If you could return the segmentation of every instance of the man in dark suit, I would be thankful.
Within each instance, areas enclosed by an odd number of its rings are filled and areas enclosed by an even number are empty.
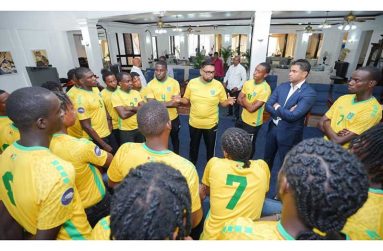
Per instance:
[[[316,92],[306,83],[306,79],[310,71],[310,63],[304,59],[298,59],[292,63],[289,75],[289,82],[283,83],[277,87],[270,97],[266,104],[266,110],[271,114],[271,118],[266,125],[267,126],[267,130],[264,160],[268,163],[270,170],[273,168],[274,161],[274,157],[277,156],[277,165],[279,169],[283,162],[284,157],[291,148],[303,139],[303,130],[305,117],[310,110],[314,103],[316,98]]]

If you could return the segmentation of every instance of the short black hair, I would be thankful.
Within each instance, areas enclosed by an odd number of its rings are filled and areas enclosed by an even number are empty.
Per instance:
[[[132,78],[135,77],[140,77],[140,75],[136,72],[131,72],[130,74]]]
[[[250,134],[242,129],[233,127],[227,129],[222,135],[221,140],[222,148],[228,155],[231,159],[236,161],[240,161],[244,163],[244,167],[247,168],[251,165],[249,161],[252,156],[250,156],[252,151],[252,142]]]
[[[293,61],[291,65],[298,65],[302,71],[306,71],[309,75],[309,73],[311,69],[311,65],[308,60],[304,59],[300,59]]]
[[[75,73],[77,68],[72,68],[74,69],[70,69],[67,73],[67,79],[70,80],[76,80],[76,78]]]
[[[218,52],[214,52],[214,55],[219,55],[219,53]]]
[[[261,62],[263,63],[258,64],[264,67],[266,71],[266,73],[270,73],[271,67],[271,65],[270,64],[266,62]]]
[[[89,68],[85,67],[78,67],[80,68],[76,68],[75,71],[75,76],[77,80],[79,80],[83,78],[88,72],[92,72],[91,71]]]
[[[51,91],[62,91],[63,89],[61,84],[54,81],[48,81],[44,83],[40,86],[43,88],[47,89]]]
[[[145,104],[138,110],[137,115],[137,121],[139,130],[145,137],[156,136],[160,135],[163,131],[169,121],[169,115],[165,105],[155,100],[151,100]]]
[[[335,239],[343,228],[348,218],[355,213],[364,203],[367,199],[368,193],[368,178],[361,162],[352,154],[348,152],[339,145],[321,138],[311,138],[301,142],[291,149],[285,158],[284,162],[280,171],[280,175],[285,176],[290,188],[293,192],[299,217],[309,230],[299,233],[296,239]],[[325,237],[316,233],[315,229],[325,233]]]
[[[108,70],[104,70],[103,72],[102,70],[102,78],[104,82],[106,82],[106,78],[109,76],[113,76],[111,75],[115,76],[116,75],[112,72]]]
[[[204,67],[209,65],[210,66],[214,66],[215,68],[215,64],[210,60],[206,60],[202,62],[201,65],[201,69],[205,68]]]
[[[36,120],[43,117],[44,118],[48,116],[50,112],[51,108],[51,104],[48,97],[53,94],[50,90],[40,87],[26,87],[17,90],[12,93],[9,97],[6,103],[6,113],[9,118],[13,121],[17,128],[21,130],[30,128],[32,124],[36,122]]]
[[[132,169],[122,182],[116,188],[112,197],[110,219],[111,239],[122,240],[156,240],[173,239],[173,233],[178,230],[176,239],[183,239],[190,234],[191,228],[191,198],[188,186],[185,177],[177,170],[163,163],[153,162],[149,162]]]
[[[166,61],[160,60],[156,62],[155,66],[159,65],[164,66],[167,70],[167,65]]]
[[[370,78],[370,80],[376,81],[378,83],[381,79],[382,75],[380,70],[378,68],[370,66],[364,66],[366,67],[361,67],[356,70],[359,71],[364,71],[369,72]]]
[[[382,149],[383,143],[383,124],[381,123],[369,129],[351,141],[349,147],[352,151],[361,161],[363,163],[371,181],[371,182],[380,184],[382,190],[383,188],[383,153]]]
[[[0,90],[0,95],[6,92],[7,91],[5,91],[1,89]]]
[[[131,76],[131,74],[126,72],[121,72],[117,74],[116,78],[119,83],[123,78],[126,74],[126,76]]]

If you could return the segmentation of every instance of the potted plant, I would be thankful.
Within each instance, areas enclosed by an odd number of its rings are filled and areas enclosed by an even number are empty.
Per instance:
[[[224,70],[225,72],[228,68],[228,64],[227,63],[228,58],[232,56],[233,55],[233,51],[231,49],[229,45],[228,47],[224,48],[226,47],[221,48],[221,49],[220,53],[223,59],[224,63]]]
[[[197,52],[193,62],[193,67],[196,69],[200,69],[201,67],[202,62],[205,60],[205,56],[203,55],[199,52]]]

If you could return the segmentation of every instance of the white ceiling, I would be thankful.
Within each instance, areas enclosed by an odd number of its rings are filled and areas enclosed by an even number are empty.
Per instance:
[[[201,26],[206,26],[218,24],[221,26],[228,25],[249,25],[254,14],[254,11],[224,11],[220,12],[208,11],[163,11],[159,12],[151,12],[127,15],[116,16],[100,20],[101,21],[106,21],[119,22],[140,25],[155,25],[157,22],[159,17],[162,17],[162,21],[166,24],[186,26],[199,24]],[[292,25],[300,23],[306,24],[309,22],[312,24],[319,24],[324,21],[327,15],[330,22],[335,23],[339,23],[343,21],[343,18],[351,11],[273,11],[271,23],[273,25]],[[353,13],[359,20],[363,19],[370,20],[379,15],[383,15],[383,11],[353,11]]]

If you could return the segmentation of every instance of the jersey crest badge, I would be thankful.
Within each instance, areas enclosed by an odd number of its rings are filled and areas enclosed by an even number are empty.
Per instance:
[[[74,195],[74,191],[73,188],[70,188],[64,192],[61,198],[61,201],[62,205],[66,206],[66,205],[70,204],[73,199]]]
[[[83,107],[79,107],[78,110],[78,112],[82,114],[83,112],[84,114],[85,110]]]
[[[100,148],[97,146],[95,146],[94,151],[95,155],[97,156],[101,156],[101,152],[102,153]]]

